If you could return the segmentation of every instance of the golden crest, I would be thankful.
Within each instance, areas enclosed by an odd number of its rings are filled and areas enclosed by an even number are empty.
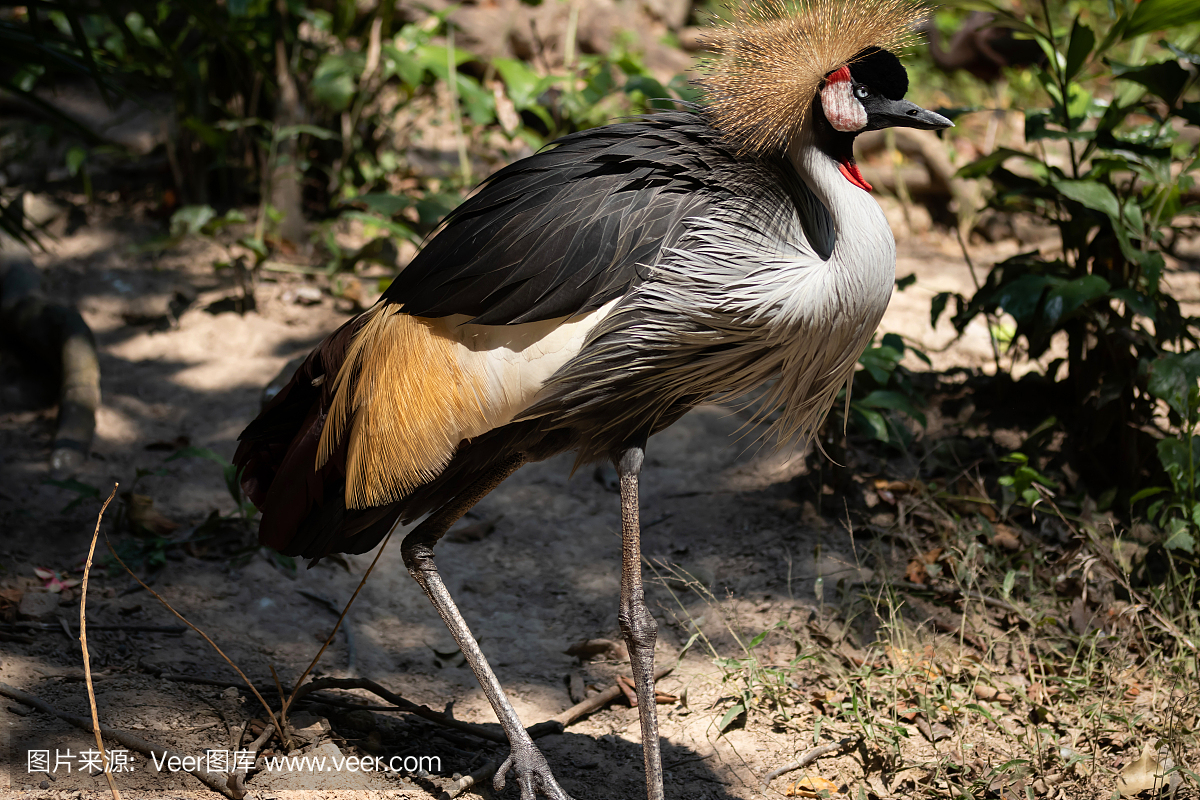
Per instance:
[[[714,54],[702,60],[700,85],[714,123],[745,152],[768,152],[781,150],[803,122],[825,75],[851,62],[856,55],[871,46],[895,52],[917,39],[916,26],[929,14],[926,8],[912,0],[760,0],[735,8],[732,21],[714,27],[705,40]]]

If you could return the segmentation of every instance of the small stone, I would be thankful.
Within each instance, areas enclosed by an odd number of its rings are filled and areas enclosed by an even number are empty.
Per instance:
[[[57,613],[59,597],[55,593],[45,592],[26,592],[22,597],[18,607],[18,612],[21,617],[28,619],[40,619],[51,616]]]
[[[304,285],[296,288],[293,294],[295,303],[303,305],[315,305],[321,303],[322,299],[322,294],[321,290],[313,286]]]

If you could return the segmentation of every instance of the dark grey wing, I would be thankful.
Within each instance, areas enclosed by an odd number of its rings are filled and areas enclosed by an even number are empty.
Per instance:
[[[480,324],[513,324],[548,319],[592,310],[627,292],[683,233],[682,219],[702,212],[712,200],[708,178],[714,169],[734,159],[702,117],[690,112],[666,112],[633,121],[585,131],[558,140],[553,147],[504,168],[485,181],[478,192],[451,213],[429,243],[395,279],[382,299],[402,305],[406,313],[430,318],[464,313]]]

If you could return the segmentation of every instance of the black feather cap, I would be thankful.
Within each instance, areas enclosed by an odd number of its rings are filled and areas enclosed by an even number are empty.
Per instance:
[[[872,46],[861,51],[851,59],[848,66],[854,81],[865,86],[891,100],[901,100],[907,92],[909,84],[907,72],[896,55],[884,49]]]

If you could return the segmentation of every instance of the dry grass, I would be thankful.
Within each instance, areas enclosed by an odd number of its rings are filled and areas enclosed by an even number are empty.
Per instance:
[[[1136,779],[1161,788],[1164,796],[1197,797],[1200,790],[1200,664],[1194,644],[1200,637],[1195,606],[1196,579],[1171,569],[1158,585],[1138,590],[1112,554],[1122,552],[1120,533],[1106,517],[1071,519],[1013,508],[1004,519],[979,503],[981,486],[968,494],[948,494],[934,486],[891,484],[895,523],[882,527],[859,565],[875,571],[873,581],[817,587],[818,604],[791,603],[788,620],[768,622],[728,599],[718,599],[703,583],[672,565],[654,565],[657,578],[672,594],[676,622],[691,632],[688,648],[704,647],[718,668],[724,702],[716,711],[718,728],[754,723],[811,738],[813,745],[853,738],[861,742],[855,750],[825,757],[816,769],[838,788],[826,793],[855,798],[1106,798],[1138,795]],[[772,788],[804,795],[782,778]]]

